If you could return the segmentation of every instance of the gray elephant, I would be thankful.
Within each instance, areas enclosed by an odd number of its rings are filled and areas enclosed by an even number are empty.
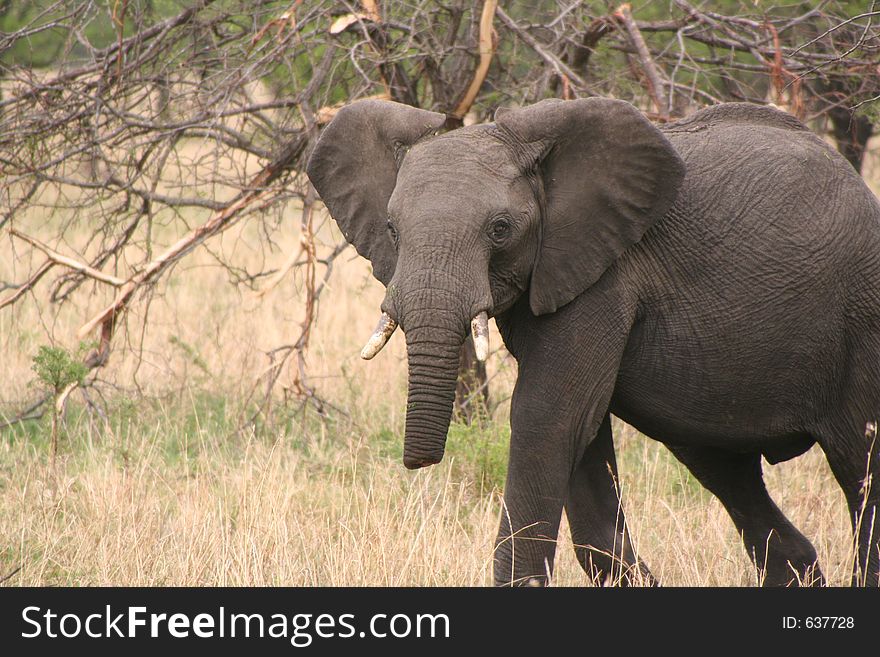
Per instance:
[[[322,134],[308,164],[307,173],[348,241],[372,263],[374,275],[386,286],[382,322],[362,355],[372,357],[398,324],[405,333],[410,370],[403,463],[412,469],[441,461],[454,398],[460,346],[471,329],[481,356],[487,352],[486,317],[494,315],[505,344],[520,365],[511,408],[510,462],[493,569],[497,585],[547,583],[551,574],[561,513],[565,508],[581,565],[592,575],[626,583],[638,573],[650,581],[650,572],[634,556],[615,490],[616,469],[610,418],[612,413],[666,445],[726,507],[766,585],[822,582],[814,547],[783,515],[765,490],[760,459],[775,463],[798,456],[818,441],[848,502],[857,544],[853,583],[877,585],[880,574],[880,520],[874,521],[880,498],[878,451],[864,429],[880,415],[880,205],[848,162],[787,113],[748,104],[723,104],[658,129],[626,102],[595,98],[572,101],[548,100],[522,109],[498,111],[494,122],[439,134],[444,115],[383,101],[360,101],[343,108]]]

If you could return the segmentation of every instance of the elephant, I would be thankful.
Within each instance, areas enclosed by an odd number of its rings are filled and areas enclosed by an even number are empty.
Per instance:
[[[347,240],[371,262],[373,275],[386,286],[381,321],[361,356],[371,359],[399,325],[405,336],[409,364],[403,462],[411,470],[442,460],[454,397],[460,345],[472,332],[479,358],[488,352],[487,317],[494,317],[505,346],[519,364],[510,413],[509,464],[493,566],[496,586],[550,584],[562,511],[567,515],[578,560],[590,576],[612,584],[658,583],[634,551],[617,494],[611,414],[665,445],[727,510],[764,585],[823,584],[815,548],[771,500],[763,479],[762,458],[773,464],[797,457],[818,443],[848,503],[854,534],[853,585],[877,585],[880,577],[880,485],[877,443],[866,427],[880,416],[880,210],[877,199],[845,159],[792,116],[772,108],[744,103],[719,103],[671,124],[655,125],[626,101],[602,98],[548,99],[529,106],[497,110],[493,121],[442,133],[445,115],[388,101],[364,100],[348,104],[323,130],[307,163],[306,173]]]

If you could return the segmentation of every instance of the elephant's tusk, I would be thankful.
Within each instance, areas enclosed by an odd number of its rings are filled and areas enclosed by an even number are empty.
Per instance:
[[[475,350],[475,354],[478,361],[483,362],[487,360],[489,353],[489,339],[488,316],[485,311],[480,313],[472,319],[471,326]]]
[[[390,337],[396,329],[398,325],[388,314],[383,312],[374,332],[367,343],[361,351],[361,358],[365,360],[370,360],[384,347]]]

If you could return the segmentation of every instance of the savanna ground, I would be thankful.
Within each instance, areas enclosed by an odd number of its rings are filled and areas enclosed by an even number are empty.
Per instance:
[[[291,390],[275,395],[272,406],[252,422],[248,400],[269,362],[265,352],[289,341],[302,318],[303,304],[294,274],[263,297],[231,284],[215,253],[244,267],[262,265],[261,232],[245,222],[191,255],[157,287],[151,301],[137,303],[97,385],[87,392],[100,410],[90,409],[79,390],[70,397],[61,426],[57,463],[50,465],[50,418],[20,424],[0,432],[0,577],[6,585],[489,585],[492,580],[492,548],[498,520],[507,458],[509,397],[516,369],[494,332],[489,366],[492,402],[482,422],[471,426],[457,423],[452,426],[445,460],[439,466],[413,472],[404,469],[401,458],[406,365],[404,340],[398,332],[378,358],[366,363],[357,356],[377,317],[382,288],[351,248],[338,259],[321,302],[308,353],[307,371],[320,397],[331,403],[323,416],[296,400]],[[757,581],[727,513],[661,445],[616,422],[621,495],[639,554],[666,586],[751,586]],[[818,447],[797,460],[764,469],[774,500],[814,544],[830,585],[847,585],[851,566],[850,529],[844,500]],[[39,292],[0,313],[0,414],[11,415],[39,392],[31,361],[50,335],[69,348],[78,327],[110,300],[108,291],[98,286],[59,310],[47,310]],[[556,585],[590,584],[575,560],[564,524],[557,554]],[[0,251],[0,280],[20,279],[21,255],[5,240]],[[289,229],[270,255],[281,264],[298,240],[298,212],[289,208]],[[317,239],[330,246],[340,238],[323,222]],[[171,224],[155,240],[170,242],[179,227]],[[32,214],[35,235],[52,222]],[[868,163],[868,176],[875,180],[873,160]]]

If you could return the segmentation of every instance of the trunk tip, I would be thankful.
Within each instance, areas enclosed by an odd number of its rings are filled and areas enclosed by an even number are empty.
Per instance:
[[[414,456],[405,454],[403,459],[405,467],[410,470],[415,470],[436,464],[441,462],[444,454],[443,450],[428,455]]]

